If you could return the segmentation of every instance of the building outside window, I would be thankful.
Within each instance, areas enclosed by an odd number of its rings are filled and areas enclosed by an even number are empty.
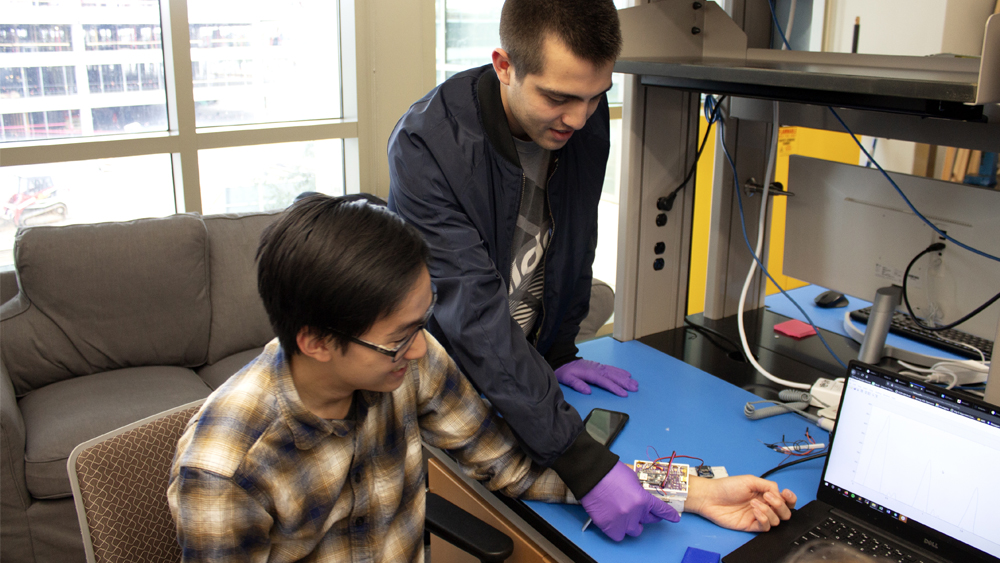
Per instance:
[[[141,0],[0,0],[0,150],[5,151],[0,163],[0,264],[10,264],[17,227],[124,220],[196,210],[207,214],[275,209],[287,206],[299,191],[345,193],[345,138],[357,137],[357,124],[344,122],[343,88],[356,86],[342,81],[342,25],[339,2],[326,0],[283,2],[219,0]],[[187,30],[187,37],[175,32],[172,40],[168,29]],[[45,191],[27,188],[45,184]]]

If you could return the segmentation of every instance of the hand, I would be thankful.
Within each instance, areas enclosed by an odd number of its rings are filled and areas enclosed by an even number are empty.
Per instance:
[[[689,494],[685,506],[685,512],[696,513],[725,528],[744,531],[767,531],[781,521],[789,518],[797,500],[796,494],[787,489],[779,492],[777,483],[748,475],[716,479],[709,479],[691,476],[689,483]]]
[[[643,525],[664,519],[673,522],[680,521],[680,515],[671,507],[642,488],[634,471],[619,461],[599,483],[581,499],[581,504],[597,526],[614,541],[621,541],[625,535],[637,536],[643,531]]]
[[[556,369],[555,374],[559,383],[566,385],[583,394],[591,394],[591,389],[588,383],[597,385],[621,397],[626,397],[628,391],[634,392],[638,390],[638,382],[631,378],[630,373],[622,369],[583,359],[578,359],[563,365]]]

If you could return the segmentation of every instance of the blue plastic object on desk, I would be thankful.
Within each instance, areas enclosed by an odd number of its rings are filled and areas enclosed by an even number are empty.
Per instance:
[[[721,555],[720,554],[692,547],[688,547],[681,562],[682,563],[719,563],[721,559]]]

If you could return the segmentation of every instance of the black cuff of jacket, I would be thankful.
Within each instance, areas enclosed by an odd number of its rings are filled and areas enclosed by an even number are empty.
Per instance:
[[[553,463],[552,467],[578,500],[590,492],[593,487],[608,474],[618,461],[619,457],[594,439],[585,429],[577,437],[565,452]]]
[[[552,368],[554,370],[566,364],[579,359],[578,352],[579,351],[574,342],[571,341],[566,344],[554,343],[545,356],[546,360]]]

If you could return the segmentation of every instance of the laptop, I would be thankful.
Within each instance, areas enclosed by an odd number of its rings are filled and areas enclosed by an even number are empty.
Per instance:
[[[724,563],[777,562],[814,538],[836,539],[877,557],[874,561],[1000,562],[1000,409],[962,392],[934,386],[877,367],[851,361],[816,500],[793,512],[792,517],[767,533],[761,534],[722,559]]]

